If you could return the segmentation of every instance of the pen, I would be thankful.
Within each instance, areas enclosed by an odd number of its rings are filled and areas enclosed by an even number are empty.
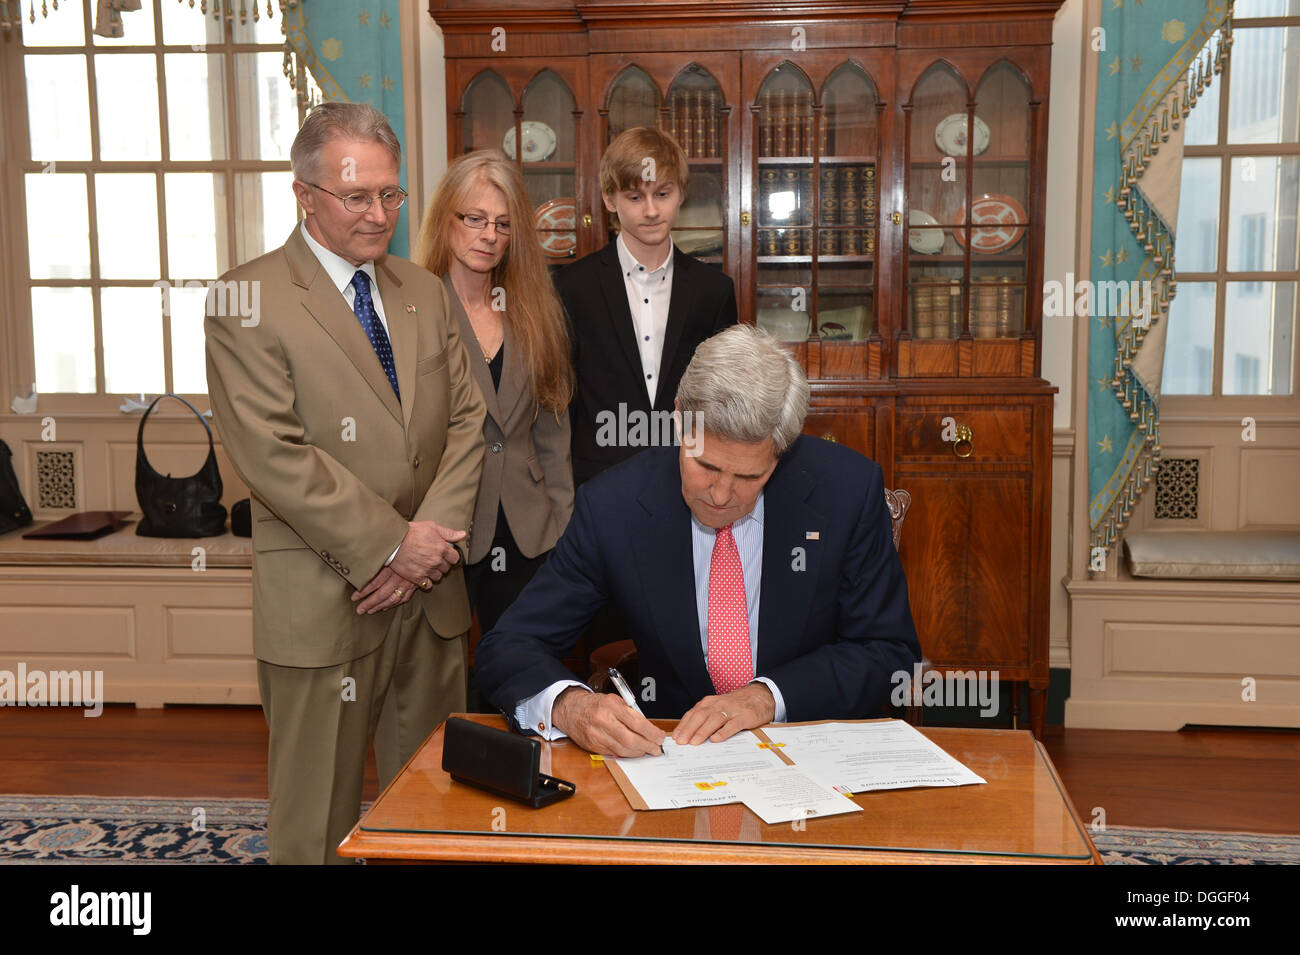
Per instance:
[[[609,667],[608,671],[611,682],[622,699],[626,704],[644,718],[644,714],[637,703],[634,695],[620,672],[615,667]],[[661,756],[663,753],[663,749],[661,744]]]

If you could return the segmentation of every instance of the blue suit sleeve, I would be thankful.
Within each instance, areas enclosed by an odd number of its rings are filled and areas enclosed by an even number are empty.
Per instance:
[[[480,642],[474,655],[477,685],[491,703],[511,717],[518,703],[539,693],[556,682],[574,678],[560,660],[572,648],[609,595],[605,574],[608,562],[604,559],[591,505],[591,496],[585,487],[578,490],[573,516],[550,556],[498,623]]]

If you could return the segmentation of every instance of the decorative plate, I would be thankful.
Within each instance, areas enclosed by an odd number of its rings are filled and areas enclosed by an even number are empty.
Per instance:
[[[973,201],[971,207],[971,251],[989,254],[1001,252],[1011,248],[1025,234],[1026,211],[1016,199],[1002,194],[984,194]],[[963,230],[958,229],[953,232],[959,244],[965,245]]]
[[[577,217],[576,202],[573,197],[559,197],[544,203],[535,210],[535,222],[541,247],[545,255],[552,258],[566,258],[574,254],[576,247],[576,223]]]
[[[967,116],[963,113],[956,113],[946,116],[935,128],[935,141],[940,150],[950,156],[965,156],[967,144]],[[975,155],[981,154],[988,148],[990,141],[990,131],[988,125],[977,116],[975,120],[975,129],[973,151]]]
[[[557,138],[553,129],[544,123],[536,121],[524,121],[521,125],[523,148],[522,158],[524,162],[544,161],[554,154],[557,144]],[[503,150],[510,159],[516,159],[516,130],[512,126],[506,133],[503,143]]]
[[[924,229],[910,228],[908,235],[910,248],[915,252],[922,254],[935,254],[942,250],[945,240],[945,231],[940,229]],[[933,216],[921,210],[910,210],[909,215],[909,226],[935,226],[939,223]]]

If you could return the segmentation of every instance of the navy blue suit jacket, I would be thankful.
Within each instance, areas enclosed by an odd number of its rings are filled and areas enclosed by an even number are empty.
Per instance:
[[[854,450],[802,435],[777,465],[765,488],[762,570],[755,676],[769,677],[782,692],[789,721],[876,716],[885,703],[895,671],[909,671],[920,655],[901,564],[894,548],[880,467]],[[573,517],[548,560],[475,651],[477,684],[490,701],[512,718],[516,704],[573,675],[560,662],[604,602],[617,604],[637,647],[641,677],[654,679],[654,698],[640,704],[648,717],[677,718],[714,690],[702,648],[695,595],[690,513],[682,496],[677,447],[652,448],[594,478],[578,490]]]

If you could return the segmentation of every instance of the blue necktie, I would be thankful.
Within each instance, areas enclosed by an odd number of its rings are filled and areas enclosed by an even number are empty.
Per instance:
[[[369,277],[363,270],[357,270],[351,283],[355,291],[354,311],[369,339],[399,402],[401,401],[390,340],[374,308],[369,287]]]

